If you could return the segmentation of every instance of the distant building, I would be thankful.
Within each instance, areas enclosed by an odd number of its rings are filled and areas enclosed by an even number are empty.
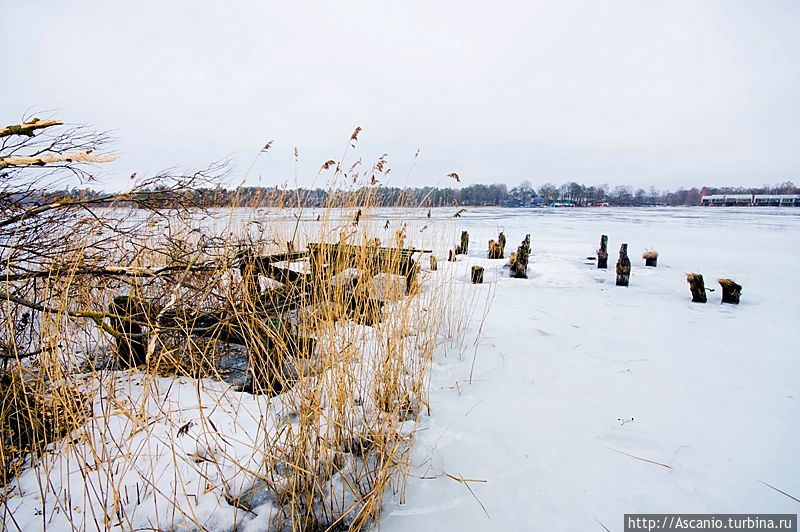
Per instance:
[[[800,195],[773,195],[764,194],[760,195],[754,195],[753,201],[753,205],[758,206],[800,206]]]
[[[701,199],[701,206],[722,206],[726,207],[745,206],[775,206],[800,207],[800,195],[796,194],[778,194],[774,195],[760,194],[717,194],[713,195],[703,195]]]

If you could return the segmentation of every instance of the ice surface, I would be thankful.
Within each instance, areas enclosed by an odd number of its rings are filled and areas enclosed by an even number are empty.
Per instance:
[[[770,486],[800,498],[800,358],[796,344],[800,291],[795,276],[800,255],[800,209],[469,209],[460,219],[451,218],[456,209],[410,210],[391,209],[365,212],[360,226],[371,226],[386,244],[405,223],[408,246],[436,250],[439,272],[422,272],[424,281],[454,275],[456,287],[441,295],[453,299],[453,312],[443,331],[457,338],[440,343],[431,376],[430,415],[403,424],[403,431],[415,432],[411,473],[404,491],[388,495],[382,520],[373,526],[382,530],[621,530],[624,512],[798,512],[800,504]],[[263,529],[276,510],[270,491],[242,473],[241,464],[257,470],[280,426],[293,422],[290,396],[270,398],[238,393],[225,383],[157,378],[144,386],[135,372],[107,372],[117,393],[95,397],[92,420],[83,438],[109,437],[90,446],[80,438],[56,444],[50,454],[15,480],[6,507],[20,529],[162,528],[196,522],[211,530]],[[528,232],[533,246],[528,279],[510,279],[504,264]],[[615,287],[613,269],[620,243],[627,242],[633,266],[629,288]],[[692,304],[685,276],[689,272],[703,273],[708,288],[717,288],[706,305]],[[719,305],[718,277],[730,277],[744,286],[740,306]],[[344,326],[341,339],[377,352],[373,328]],[[594,255],[602,233],[609,235],[609,271],[598,270],[586,257]],[[462,229],[470,231],[470,254],[448,264],[447,249],[455,245]],[[507,238],[505,261],[486,259],[487,242],[503,230]],[[222,492],[249,500],[254,515],[226,503]],[[476,263],[485,266],[484,285],[471,286],[469,268]],[[359,374],[360,390],[375,380],[369,356]],[[640,256],[647,248],[659,251],[658,268],[645,268]],[[187,515],[164,514],[177,499]],[[135,422],[123,413],[133,409],[148,423]],[[422,287],[425,297],[437,297],[429,282]],[[352,460],[343,471],[357,470],[365,463]],[[461,319],[467,321],[466,336],[456,334]],[[113,491],[126,494],[120,501],[106,500]],[[414,354],[414,337],[409,332],[407,351]],[[350,225],[353,216],[343,212],[341,222]],[[377,277],[380,287],[397,280]],[[317,212],[305,212],[311,226]],[[90,456],[91,449],[102,449],[102,456]],[[86,491],[87,482],[100,491]]]
[[[798,512],[800,504],[764,483],[800,498],[800,356],[796,339],[800,314],[800,286],[796,277],[800,260],[800,209],[603,209],[470,209],[462,218],[450,221],[453,245],[461,228],[470,230],[470,254],[452,265],[440,252],[439,269],[458,268],[458,278],[467,283],[471,264],[485,265],[487,283],[478,287],[480,304],[469,325],[468,340],[480,335],[476,346],[457,353],[443,345],[432,369],[431,415],[420,420],[413,451],[413,467],[404,496],[388,499],[380,530],[621,530],[624,512]],[[487,242],[504,229],[507,239],[506,258],[529,232],[533,251],[527,280],[508,278],[505,261],[486,259]],[[621,242],[627,242],[633,266],[629,288],[615,287],[613,269]],[[720,305],[719,277],[730,277],[744,286],[740,306]],[[711,292],[707,304],[692,304],[685,273],[702,273]],[[609,235],[609,271],[598,270],[585,259],[595,254],[602,233]],[[648,248],[659,251],[658,268],[645,268],[640,254]],[[482,304],[490,298],[492,308],[481,328]],[[473,382],[468,380],[475,355]]]

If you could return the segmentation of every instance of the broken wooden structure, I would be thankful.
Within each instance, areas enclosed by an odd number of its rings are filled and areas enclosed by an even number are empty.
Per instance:
[[[607,269],[608,255],[607,247],[608,239],[607,235],[601,235],[600,246],[597,252],[597,269]]]
[[[521,245],[518,247],[517,251],[512,253],[510,257],[510,263],[511,277],[520,278],[527,278],[527,270],[529,258],[531,250],[530,243],[530,234],[527,234]]]
[[[616,266],[616,286],[629,286],[629,281],[631,270],[631,262],[627,253],[627,243],[623,243],[620,248],[619,257]]]
[[[135,367],[146,363],[151,340],[157,335],[166,336],[201,337],[249,347],[256,346],[264,359],[254,365],[254,380],[261,383],[253,389],[278,392],[282,363],[278,352],[295,357],[308,357],[314,350],[315,338],[301,336],[294,328],[289,314],[303,307],[328,304],[336,282],[336,303],[342,305],[347,318],[367,326],[379,321],[383,301],[373,296],[370,290],[371,278],[382,273],[403,277],[406,294],[417,291],[419,266],[413,257],[424,250],[380,247],[372,242],[364,246],[324,243],[310,243],[307,250],[256,256],[247,248],[238,253],[236,264],[242,275],[243,299],[236,307],[207,310],[164,307],[128,295],[115,297],[109,306],[110,327],[115,333],[120,366]],[[281,286],[262,290],[259,281],[260,274],[278,282]],[[292,264],[303,261],[308,268],[292,268]]]
[[[423,251],[411,248],[395,248],[372,246],[359,246],[347,244],[308,243],[308,256],[310,268],[310,277],[317,277],[321,275],[325,278],[329,278],[347,269],[352,268],[363,270],[365,274],[371,277],[380,273],[385,273],[403,276],[406,282],[406,293],[412,293],[416,291],[419,270],[419,266],[414,259],[414,255]]]
[[[692,302],[701,303],[707,303],[707,297],[702,274],[694,273],[687,274],[687,278],[692,296]]]
[[[210,311],[198,311],[190,309],[170,309],[132,296],[116,296],[109,306],[111,325],[120,333],[116,340],[119,365],[124,368],[137,367],[146,364],[150,343],[158,336],[163,341],[168,338],[206,338],[221,342],[245,346],[251,354],[249,364],[252,371],[252,381],[244,390],[253,393],[279,393],[283,391],[286,380],[284,375],[285,357],[308,358],[313,352],[317,341],[312,337],[299,335],[293,328],[287,317],[287,310],[297,308],[297,302],[286,300],[284,307],[268,306],[265,302],[252,309],[252,314],[241,310],[221,309]]]
[[[740,301],[740,295],[743,287],[731,279],[724,278],[718,280],[718,281],[722,288],[722,303],[734,304],[738,305]]]

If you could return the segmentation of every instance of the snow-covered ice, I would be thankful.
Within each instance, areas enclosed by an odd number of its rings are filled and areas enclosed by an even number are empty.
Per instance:
[[[426,297],[437,298],[434,280],[453,281],[442,295],[454,304],[443,331],[456,337],[441,340],[430,376],[430,415],[423,411],[419,424],[401,422],[403,435],[415,431],[410,474],[405,489],[389,492],[377,528],[384,530],[621,530],[624,513],[796,513],[800,508],[800,358],[796,344],[800,289],[795,277],[800,256],[800,209],[470,209],[460,218],[451,218],[456,209],[412,210],[384,209],[364,213],[362,224],[372,224],[386,243],[405,222],[409,246],[435,249],[440,271],[424,273]],[[144,384],[135,371],[103,373],[116,383],[113,396],[95,395],[91,424],[82,438],[62,441],[51,450],[56,454],[20,475],[6,503],[19,529],[91,529],[96,527],[181,527],[196,522],[211,530],[262,529],[278,508],[269,496],[252,498],[252,513],[227,504],[225,496],[266,495],[240,467],[256,469],[273,453],[266,442],[279,443],[280,427],[293,424],[291,395],[268,398],[239,393],[223,382],[157,378]],[[507,258],[528,232],[533,245],[528,279],[508,278]],[[613,267],[620,243],[627,242],[633,268],[629,287],[615,287]],[[744,286],[740,306],[721,305],[717,278],[730,277]],[[708,304],[692,304],[685,273],[702,273],[710,289]],[[470,252],[455,263],[446,262],[448,246],[456,244],[461,229],[470,231]],[[506,260],[486,259],[487,242],[503,230],[507,236]],[[597,270],[592,260],[602,233],[609,235],[609,270]],[[484,285],[470,285],[469,268],[478,263],[486,268]],[[658,268],[646,268],[640,254],[649,248],[659,251]],[[354,325],[343,332],[374,335],[375,329]],[[373,381],[367,362],[358,380],[366,387]],[[163,513],[174,501],[184,504],[183,515]],[[149,425],[125,416],[133,407]],[[124,493],[124,499],[108,501],[111,493]],[[380,344],[358,337],[358,346]],[[349,227],[352,216],[345,212],[340,220]],[[102,456],[91,457],[90,449],[102,449]],[[460,321],[466,320],[466,331],[457,332]],[[306,213],[312,227],[317,213]],[[422,360],[407,368],[417,372]]]
[[[462,350],[441,348],[432,368],[431,416],[422,418],[412,451],[413,466],[404,497],[393,495],[379,524],[380,530],[622,530],[623,513],[800,512],[800,464],[800,358],[797,335],[800,312],[800,286],[796,277],[800,260],[800,209],[686,209],[580,209],[534,210],[471,209],[460,219],[450,221],[453,235],[462,228],[471,231],[470,253],[454,265],[440,257],[440,269],[457,268],[457,277],[467,283],[472,263],[486,266],[486,284],[473,288],[479,292]],[[486,260],[487,241],[500,229],[507,235],[506,258],[529,232],[533,248],[528,279],[509,279],[504,260]],[[613,268],[621,242],[627,242],[633,266],[630,287],[615,287]],[[730,277],[744,286],[740,306],[721,305],[717,278]],[[710,292],[707,304],[692,304],[685,273],[703,273]],[[609,235],[609,271],[599,270],[585,258],[594,255],[602,233]],[[639,256],[648,248],[659,251],[658,268],[646,268]],[[482,324],[486,300],[492,305]]]

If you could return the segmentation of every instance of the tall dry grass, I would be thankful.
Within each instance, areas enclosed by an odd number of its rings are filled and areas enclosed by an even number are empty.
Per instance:
[[[462,331],[474,301],[464,306],[460,287],[446,271],[430,272],[423,266],[410,284],[399,274],[402,255],[384,250],[382,272],[374,272],[378,247],[433,249],[444,264],[441,243],[455,240],[419,210],[419,223],[384,219],[373,206],[388,168],[383,157],[366,172],[346,163],[347,150],[341,160],[323,163],[319,176],[334,190],[349,192],[346,205],[338,195],[322,208],[308,209],[298,192],[280,189],[248,203],[178,219],[151,217],[134,236],[119,241],[106,263],[121,267],[128,275],[76,275],[77,266],[96,241],[88,237],[53,262],[52,274],[36,281],[35,291],[49,306],[37,311],[5,303],[1,327],[9,348],[0,385],[0,422],[4,431],[0,449],[4,485],[2,520],[6,529],[232,529],[321,530],[360,529],[380,515],[386,490],[402,490],[417,418],[428,409],[429,363],[443,341],[464,353]],[[328,254],[278,265],[299,272],[303,280],[283,283],[260,273],[246,258],[300,250],[320,241],[354,247],[347,258]],[[110,221],[136,223],[139,212],[113,208],[76,222],[91,225],[93,238],[105,240]],[[129,368],[123,363],[136,348],[144,351],[145,364]],[[26,335],[34,354],[15,347],[15,340]],[[117,296],[127,296],[126,303],[112,307]],[[427,264],[421,252],[414,253],[417,264]],[[70,238],[71,228],[65,225],[63,238]],[[186,267],[152,275],[178,265]]]

